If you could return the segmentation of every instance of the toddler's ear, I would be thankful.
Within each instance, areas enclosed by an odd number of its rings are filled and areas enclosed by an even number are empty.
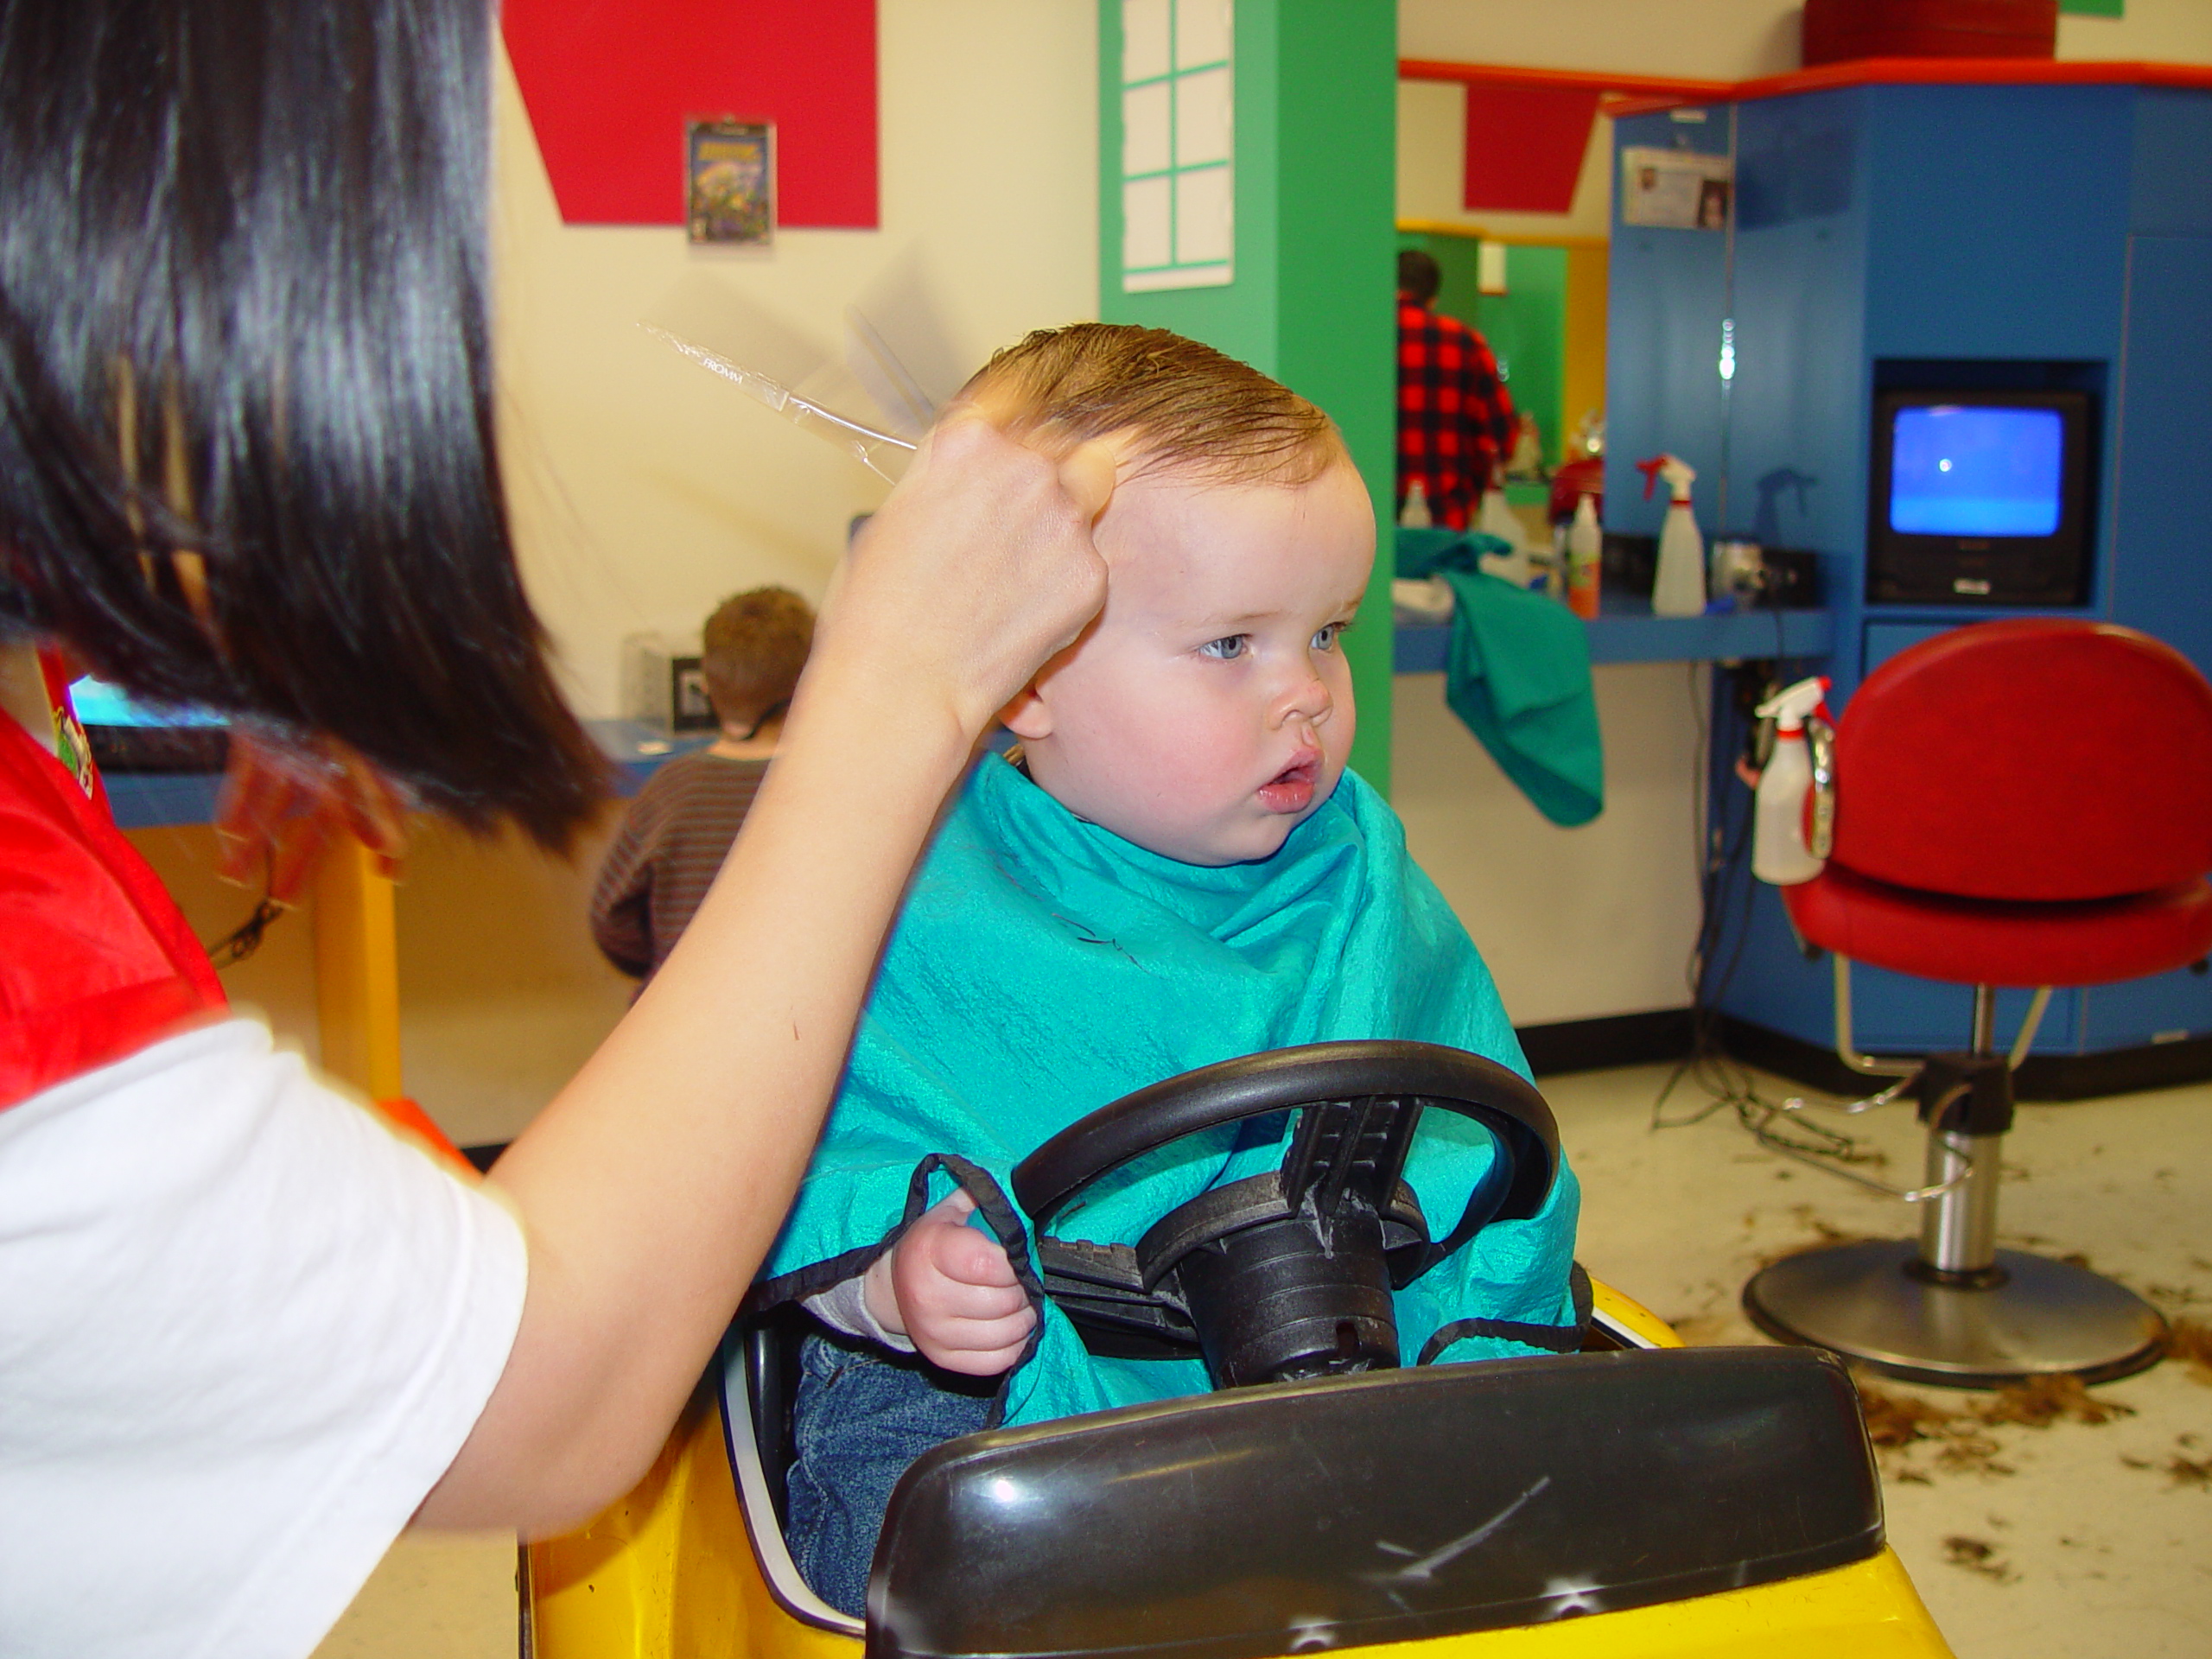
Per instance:
[[[1051,736],[1053,724],[1049,708],[1033,682],[1001,710],[1000,721],[1020,738],[1027,741],[1036,741]]]

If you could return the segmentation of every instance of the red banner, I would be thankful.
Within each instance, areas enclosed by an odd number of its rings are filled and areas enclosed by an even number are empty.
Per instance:
[[[1471,81],[1466,86],[1465,207],[1470,210],[1561,214],[1572,211],[1576,188],[1601,95],[1598,88],[1505,86]]]
[[[685,121],[723,117],[776,124],[777,222],[787,226],[875,227],[879,221],[875,0],[505,0],[503,33],[565,223],[680,226],[685,220]]]

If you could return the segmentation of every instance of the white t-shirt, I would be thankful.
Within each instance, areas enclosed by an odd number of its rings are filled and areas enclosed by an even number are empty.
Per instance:
[[[186,1033],[0,1111],[0,1653],[13,1658],[299,1659],[324,1635],[458,1451],[500,1375],[521,1315],[526,1274],[523,1236],[514,1218],[272,1046],[259,1024],[236,1019]]]

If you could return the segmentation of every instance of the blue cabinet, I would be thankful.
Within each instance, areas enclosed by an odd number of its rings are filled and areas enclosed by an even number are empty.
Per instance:
[[[2126,339],[2119,383],[2110,613],[2113,619],[2164,638],[2202,666],[2212,664],[2212,235],[2156,235],[2131,237]]]
[[[1937,364],[1967,375],[2044,374],[2090,391],[2100,410],[2093,561],[2085,602],[2069,613],[2109,618],[2166,639],[2212,673],[2212,93],[2128,85],[1867,85],[1621,119],[1616,143],[1690,149],[1734,157],[1734,212],[1726,232],[1643,228],[1620,223],[1618,195],[1611,257],[1606,519],[1610,529],[1656,532],[1663,504],[1642,501],[1632,461],[1672,449],[1700,468],[1697,507],[1707,533],[1749,533],[1761,515],[1762,482],[1789,474],[1812,481],[1765,491],[1766,523],[1787,543],[1820,556],[1824,604],[1836,621],[1829,655],[1840,707],[1865,674],[1917,639],[1989,615],[2018,611],[1869,605],[1865,598],[1870,449],[1874,393]],[[1718,994],[1724,1011],[1824,1047],[1830,1039],[1829,969],[1800,950],[1773,892],[1730,885],[1733,911],[1719,952],[1732,966]],[[2038,1052],[2080,1054],[2212,1033],[2212,977],[2183,973],[2055,998]],[[1864,1045],[1899,1049],[1959,1044],[1967,1037],[1967,992],[1861,969],[1854,978],[1858,1033]],[[1728,822],[1729,775],[1715,766],[1715,822]]]

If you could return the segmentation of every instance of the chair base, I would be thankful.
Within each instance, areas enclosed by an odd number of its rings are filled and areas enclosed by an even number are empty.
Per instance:
[[[2165,1321],[2149,1304],[2114,1282],[2071,1264],[2019,1251],[1997,1251],[2000,1281],[1981,1288],[1932,1284],[1910,1271],[1921,1256],[1915,1241],[1869,1241],[1815,1249],[1780,1260],[1751,1278],[1742,1293],[1745,1309],[1757,1326],[1782,1340],[1827,1348],[1883,1373],[1913,1381],[1955,1387],[1993,1387],[2040,1376],[2072,1375],[2091,1382],[2125,1376],[2152,1365],[2164,1354]]]

